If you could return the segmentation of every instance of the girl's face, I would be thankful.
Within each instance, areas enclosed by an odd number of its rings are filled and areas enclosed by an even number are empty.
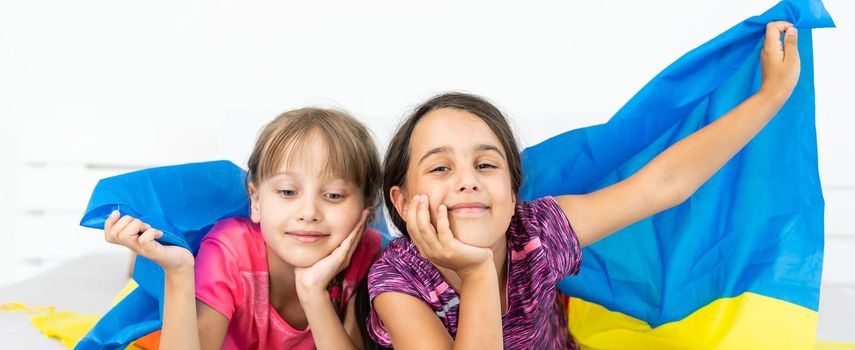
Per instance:
[[[259,224],[268,249],[290,265],[297,267],[308,267],[330,254],[347,236],[359,221],[364,202],[361,189],[353,183],[323,173],[327,151],[323,139],[314,134],[306,138],[305,144],[292,155],[289,162],[284,162],[274,175],[263,181],[258,188],[251,187],[251,217],[254,222]]]
[[[498,138],[482,119],[466,111],[450,108],[436,109],[422,117],[415,127],[410,140],[410,158],[404,187],[392,187],[390,195],[399,214],[407,221],[406,211],[407,205],[414,195],[424,194],[428,196],[432,224],[436,225],[437,209],[441,203],[448,207],[450,225],[455,237],[466,244],[486,248],[493,248],[499,244],[505,245],[504,236],[514,212],[516,196],[512,189],[511,178],[506,156]]]

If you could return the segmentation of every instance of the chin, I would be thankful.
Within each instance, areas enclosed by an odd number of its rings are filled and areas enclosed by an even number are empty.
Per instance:
[[[495,245],[497,240],[502,238],[503,234],[498,234],[493,230],[491,225],[480,223],[461,223],[457,225],[453,225],[452,230],[455,234],[455,237],[462,242],[468,245],[483,248],[491,248]]]
[[[300,252],[301,249],[293,247],[287,247],[282,251],[287,251],[289,254],[282,254],[285,252],[275,252],[278,257],[286,263],[294,267],[298,267],[305,268],[310,267],[322,259],[325,255],[318,252],[308,251],[304,251]]]

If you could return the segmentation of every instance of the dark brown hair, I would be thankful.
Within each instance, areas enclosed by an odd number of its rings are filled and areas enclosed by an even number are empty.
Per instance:
[[[506,118],[500,110],[482,97],[464,93],[453,92],[435,96],[419,106],[407,117],[401,123],[390,142],[385,155],[383,177],[383,186],[384,203],[394,225],[403,235],[408,236],[404,220],[396,211],[390,196],[390,191],[393,186],[406,186],[406,176],[411,154],[410,140],[413,132],[420,119],[432,111],[445,108],[451,108],[466,111],[478,117],[486,123],[499,140],[503,148],[509,168],[513,192],[517,193],[522,185],[523,177],[519,151],[514,134]]]

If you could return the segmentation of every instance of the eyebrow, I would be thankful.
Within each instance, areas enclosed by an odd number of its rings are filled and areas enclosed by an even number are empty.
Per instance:
[[[441,146],[432,149],[425,153],[420,159],[418,163],[420,164],[427,158],[432,155],[449,152],[450,148],[446,146]],[[476,152],[493,151],[497,153],[504,158],[505,154],[497,147],[492,145],[484,144],[479,144],[476,148]]]
[[[432,155],[442,153],[449,152],[449,148],[445,146],[439,146],[441,147],[437,147],[430,150],[425,154],[421,157],[418,163],[420,164],[427,158]]]
[[[503,152],[497,147],[492,145],[482,144],[476,148],[476,152],[493,151],[497,153],[504,158],[505,156]]]

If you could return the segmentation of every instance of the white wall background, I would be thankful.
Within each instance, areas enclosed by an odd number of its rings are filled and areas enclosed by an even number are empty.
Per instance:
[[[533,1],[512,3],[439,1],[417,4],[389,1],[364,2],[202,1],[0,1],[0,258],[0,285],[21,279],[44,269],[94,251],[122,251],[103,242],[100,232],[76,226],[97,179],[141,167],[226,158],[243,165],[259,128],[279,112],[311,104],[341,106],[367,123],[384,146],[399,119],[424,99],[440,91],[463,90],[489,97],[515,120],[524,146],[534,144],[561,131],[604,122],[646,82],[673,60],[733,25],[774,5],[775,0],[629,1]],[[824,1],[839,28],[814,31],[820,168],[827,202],[827,238],[824,283],[855,285],[855,233],[850,220],[855,211],[855,144],[852,140],[853,55],[855,3],[845,0]]]

